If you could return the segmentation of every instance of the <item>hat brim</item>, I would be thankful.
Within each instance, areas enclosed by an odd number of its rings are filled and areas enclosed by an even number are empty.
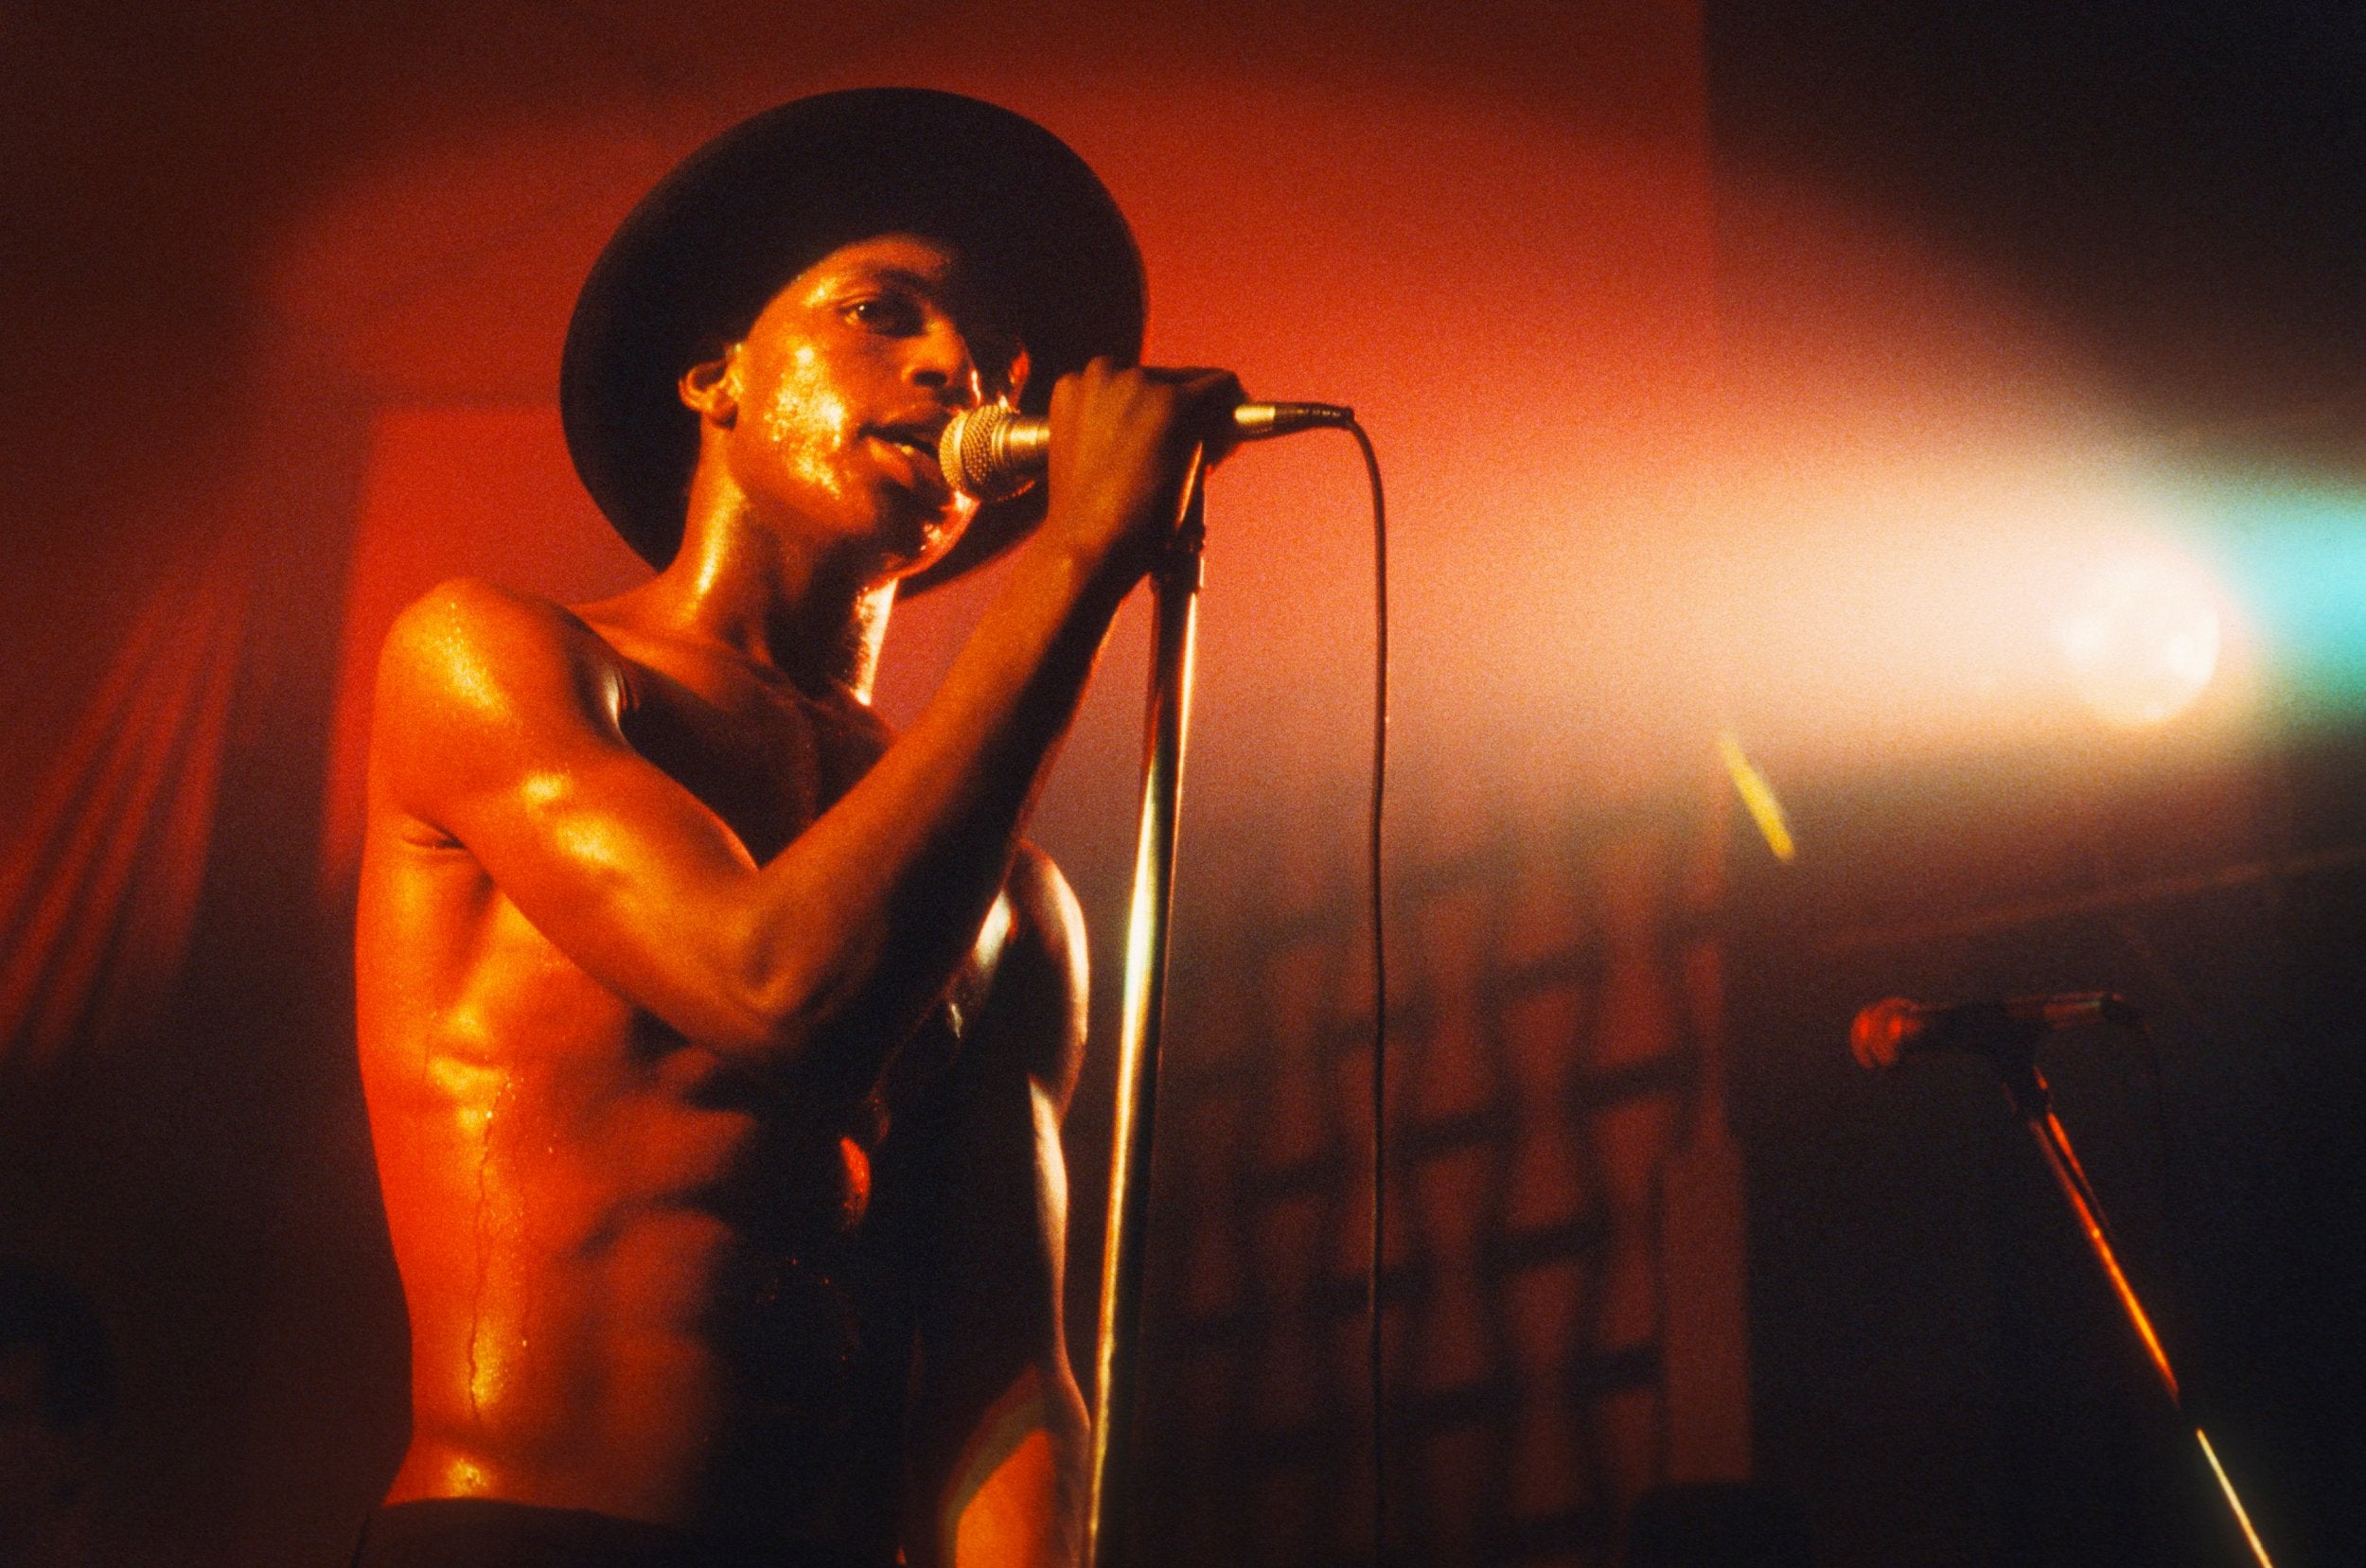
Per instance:
[[[914,233],[953,244],[982,275],[1026,347],[1032,366],[1021,407],[1041,414],[1054,381],[1098,356],[1139,358],[1147,306],[1139,252],[1113,199],[1084,161],[1050,132],[1009,111],[963,96],[921,89],[884,88],[831,93],[795,100],[746,120],[692,153],[641,201],[604,248],[578,296],[560,366],[560,407],[569,451],[585,487],[628,545],[662,571],[679,551],[698,441],[697,417],[679,398],[680,375],[744,333],[781,287],[839,246],[885,233]],[[981,508],[952,551],[901,585],[906,596],[945,582],[1000,555],[1042,519],[1040,488]]]

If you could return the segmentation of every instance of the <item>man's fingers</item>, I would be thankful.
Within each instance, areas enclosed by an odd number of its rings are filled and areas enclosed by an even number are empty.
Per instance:
[[[1238,442],[1231,411],[1244,399],[1239,380],[1231,372],[1217,367],[1140,367],[1099,358],[1056,383],[1051,399],[1051,494],[1055,518],[1046,525],[1130,583],[1152,565],[1172,534],[1195,449],[1212,464]]]
[[[1235,373],[1221,369],[1197,369],[1188,372],[1180,390],[1193,410],[1193,432],[1205,449],[1206,461],[1213,464],[1238,444],[1238,432],[1231,412],[1247,399]]]
[[[1175,388],[1184,399],[1193,404],[1219,407],[1227,411],[1247,399],[1236,374],[1227,369],[1211,367],[1154,368],[1146,369],[1146,374]]]

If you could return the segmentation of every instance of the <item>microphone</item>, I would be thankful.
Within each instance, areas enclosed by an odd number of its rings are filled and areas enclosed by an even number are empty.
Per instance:
[[[1903,1054],[1959,1048],[1991,1056],[2008,1048],[2022,1052],[2037,1036],[2095,1023],[2140,1024],[2141,1012],[2119,995],[2103,990],[2022,996],[1940,1007],[1922,1006],[1901,997],[1891,997],[1863,1008],[1851,1023],[1851,1051],[1861,1066],[1875,1070],[1894,1067]]]
[[[1050,442],[1049,421],[1021,414],[1005,404],[990,404],[958,414],[942,432],[937,455],[945,478],[955,490],[981,502],[1008,500],[1028,489],[1048,464]],[[1235,438],[1243,441],[1271,438],[1315,428],[1345,428],[1353,422],[1353,410],[1333,404],[1298,403],[1243,403],[1230,411]]]

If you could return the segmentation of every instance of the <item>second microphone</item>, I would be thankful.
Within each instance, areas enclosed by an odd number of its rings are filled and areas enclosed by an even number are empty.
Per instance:
[[[947,484],[958,492],[982,502],[1009,500],[1032,486],[1048,463],[1051,439],[1049,423],[998,403],[960,413],[945,429],[939,441],[938,459]],[[1333,404],[1298,403],[1242,403],[1231,412],[1239,440],[1265,439],[1317,428],[1343,428],[1354,422],[1352,410]]]

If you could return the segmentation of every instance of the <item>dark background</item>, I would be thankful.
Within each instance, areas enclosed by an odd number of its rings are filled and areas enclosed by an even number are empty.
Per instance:
[[[1827,852],[1742,892],[1736,1030],[1765,1048],[1743,1055],[1736,1119],[1750,1163],[1759,1470],[1819,1504],[1827,1536],[1890,1531],[1894,1561],[2235,1562],[2244,1555],[2216,1514],[2204,1471],[2172,1422],[1991,1075],[1957,1062],[1870,1084],[1834,1048],[1853,1010],[1882,994],[1949,999],[2033,989],[2114,986],[2152,1010],[2158,1073],[2136,1040],[2068,1038],[2045,1061],[2188,1389],[2280,1562],[2351,1562],[2366,1553],[2359,1317],[2366,1299],[2366,1081],[2360,1047],[2366,755],[2355,725],[2291,725],[2254,753],[2175,758],[2037,753],[1921,768],[1790,802]],[[1708,58],[1715,144],[1728,180],[1768,167],[1812,168],[2003,276],[2107,367],[2128,407],[2198,449],[2355,483],[2366,450],[2366,12],[2351,5],[2168,4],[1709,6]],[[2241,867],[2240,881],[2200,890],[2177,874]]]
[[[1705,12],[1712,123],[1721,162],[1732,172],[1772,166],[1814,169],[2004,275],[2079,334],[2117,372],[2123,393],[2164,420],[2270,432],[2335,466],[2357,461],[2366,201],[2356,174],[2366,156],[2366,18],[2356,7],[2289,0],[2165,0],[2158,5],[1709,5]]]

